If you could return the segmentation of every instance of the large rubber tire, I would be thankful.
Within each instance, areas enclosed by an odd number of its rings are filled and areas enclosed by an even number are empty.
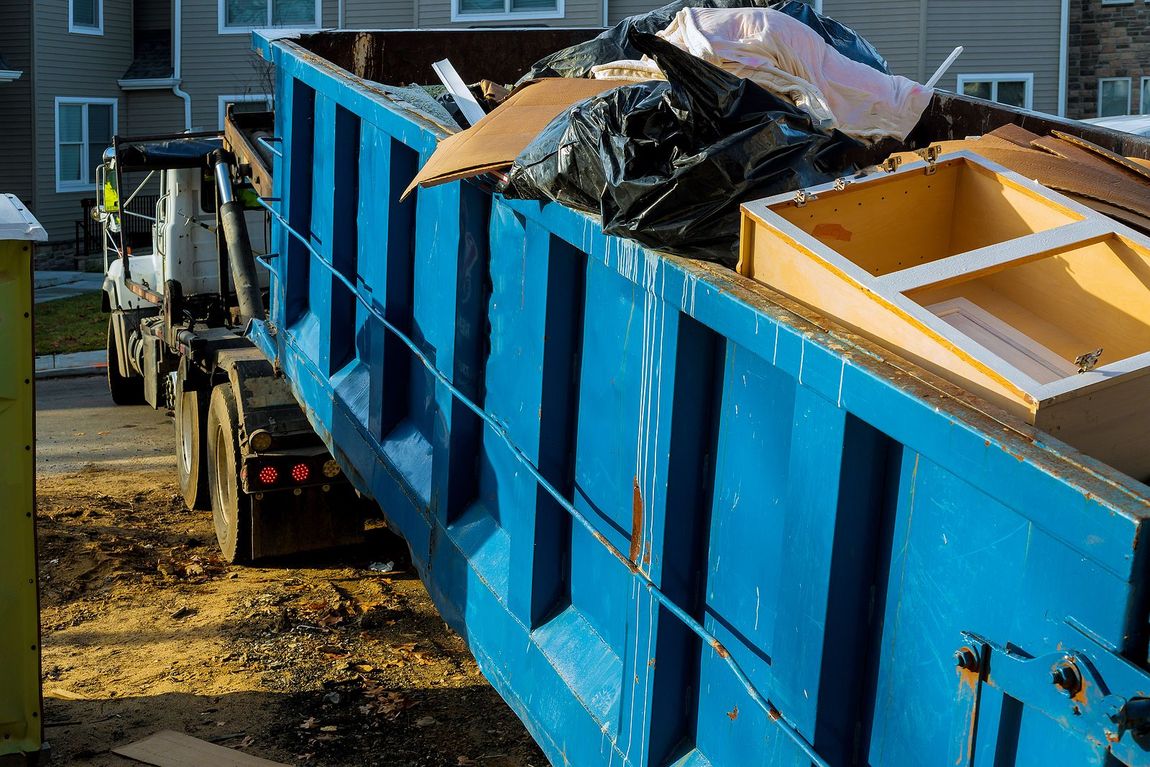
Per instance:
[[[109,317],[106,340],[107,360],[107,379],[109,391],[113,402],[117,405],[136,405],[144,403],[143,379],[139,377],[126,377],[121,374],[117,360],[113,319]]]
[[[207,510],[211,508],[206,461],[207,447],[205,435],[209,396],[209,392],[184,390],[182,379],[177,379],[176,385],[174,415],[176,446],[177,471],[181,494],[189,510]]]
[[[208,482],[214,523],[218,544],[225,560],[231,563],[241,564],[249,562],[252,554],[251,541],[251,498],[240,489],[240,451],[238,437],[238,411],[230,383],[215,386],[211,394],[207,422],[207,444]]]

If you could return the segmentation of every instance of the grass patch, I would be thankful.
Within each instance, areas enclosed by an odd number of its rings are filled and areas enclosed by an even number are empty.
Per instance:
[[[108,315],[101,311],[101,293],[97,291],[72,297],[36,304],[34,309],[35,329],[35,355],[70,353],[104,349],[106,342]]]

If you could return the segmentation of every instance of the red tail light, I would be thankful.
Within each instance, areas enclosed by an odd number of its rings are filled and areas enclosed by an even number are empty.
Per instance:
[[[257,475],[260,483],[264,485],[271,485],[277,482],[279,478],[279,472],[276,467],[269,465],[264,465],[259,470]]]
[[[309,479],[311,472],[310,467],[304,463],[298,463],[292,467],[290,474],[293,481],[297,483],[301,483],[306,481]]]

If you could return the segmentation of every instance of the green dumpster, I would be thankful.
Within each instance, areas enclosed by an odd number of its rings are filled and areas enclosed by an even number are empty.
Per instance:
[[[33,389],[34,361],[31,311],[33,303],[32,242],[46,240],[45,231],[14,195],[0,195],[0,499],[0,627],[0,766],[37,763],[42,749],[40,654],[34,508],[34,412]]]

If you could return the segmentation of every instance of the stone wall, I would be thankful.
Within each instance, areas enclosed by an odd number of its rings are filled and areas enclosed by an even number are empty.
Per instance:
[[[1140,113],[1140,83],[1143,76],[1150,77],[1150,3],[1140,0],[1119,4],[1102,5],[1102,0],[1072,0],[1070,14],[1067,116],[1073,118],[1097,117],[1098,111],[1098,79],[1109,77],[1131,77],[1131,113]]]

